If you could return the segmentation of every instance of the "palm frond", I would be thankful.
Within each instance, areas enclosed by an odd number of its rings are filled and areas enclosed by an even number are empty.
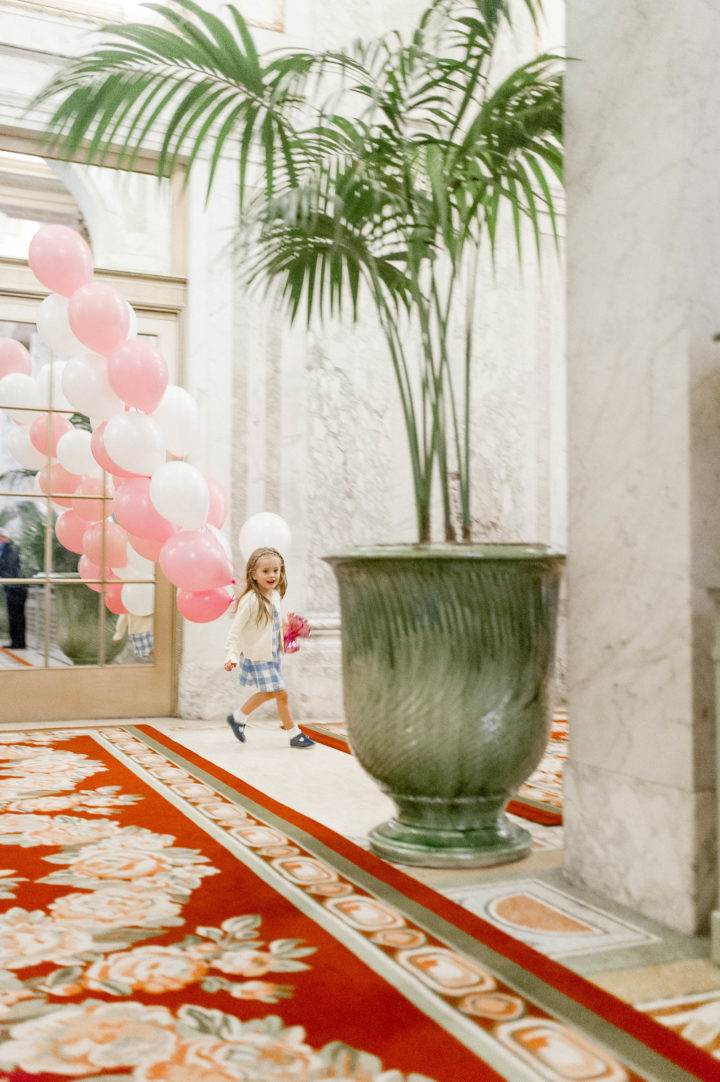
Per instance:
[[[105,41],[64,68],[37,96],[30,107],[57,102],[46,128],[54,147],[62,147],[66,155],[102,164],[110,153],[118,153],[121,165],[133,164],[140,150],[154,150],[155,128],[162,126],[165,132],[157,159],[159,175],[167,175],[182,159],[188,172],[199,155],[211,148],[213,173],[226,140],[235,136],[245,145],[255,142],[265,150],[267,182],[270,186],[277,157],[293,172],[289,157],[293,143],[287,137],[288,113],[296,102],[295,89],[307,68],[306,56],[277,59],[263,68],[247,26],[238,12],[234,12],[232,29],[192,0],[176,0],[182,11],[159,4],[148,5],[167,22],[168,28],[137,24],[104,27]]]

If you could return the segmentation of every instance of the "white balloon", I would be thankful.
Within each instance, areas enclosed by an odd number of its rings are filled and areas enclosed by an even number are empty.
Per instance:
[[[139,616],[150,616],[154,611],[154,585],[147,583],[126,583],[121,590],[121,601],[129,613]]]
[[[74,474],[96,476],[103,472],[95,460],[91,450],[91,434],[83,429],[76,428],[71,432],[65,433],[57,443],[57,457],[60,463],[65,469]]]
[[[38,373],[37,380],[41,401],[46,408],[68,411],[72,411],[73,407],[63,392],[62,381],[64,370],[66,365],[66,361],[58,361],[51,364],[45,364]]]
[[[292,536],[289,526],[281,516],[270,512],[260,512],[250,517],[243,525],[239,534],[239,547],[245,562],[254,550],[261,547],[273,547],[284,557],[291,550]]]
[[[38,450],[32,443],[30,439],[29,426],[23,425],[13,427],[8,438],[8,447],[15,460],[28,470],[39,470],[47,463],[46,455]]]
[[[70,327],[68,317],[68,309],[69,299],[58,294],[51,294],[42,301],[39,307],[37,319],[37,325],[39,334],[54,353],[66,358],[75,356],[83,352],[85,348],[73,333]]]
[[[213,535],[221,545],[229,561],[232,563],[233,561],[231,545],[219,529],[211,524],[207,523],[206,527]]]
[[[114,416],[109,420],[103,434],[104,445],[108,455],[114,463],[129,472],[145,476],[152,476],[165,462],[165,447],[161,432],[150,416],[133,411],[128,411]]]
[[[128,543],[127,550],[127,567],[135,569],[138,573],[133,577],[140,578],[154,578],[154,573],[155,565],[153,561],[144,557],[134,549],[131,543]]]
[[[158,406],[152,416],[162,431],[168,451],[177,458],[184,458],[195,450],[199,443],[200,420],[199,409],[194,399],[184,388],[171,384],[165,390]]]
[[[128,541],[127,550],[127,562],[125,566],[118,568],[111,568],[120,579],[127,580],[134,580],[138,579],[153,582],[155,577],[155,563],[151,560],[147,559],[139,554]]]
[[[124,404],[111,388],[108,377],[106,360],[99,355],[86,353],[81,357],[75,357],[66,363],[62,376],[62,388],[73,409],[85,415],[106,421],[124,410]]]
[[[28,424],[44,413],[37,382],[33,376],[23,373],[14,372],[6,375],[0,380],[0,409],[4,410],[8,416],[22,424]],[[26,407],[23,409],[17,407]]]
[[[203,474],[195,467],[188,463],[180,461],[172,461],[163,464],[153,473],[149,488],[150,500],[158,513],[173,523],[187,530],[199,530],[206,524],[210,503],[209,488]]]
[[[140,569],[129,561],[124,567],[113,567],[112,570],[120,580],[141,580],[149,582],[154,582],[154,564],[150,561],[144,561],[148,565],[148,569]]]

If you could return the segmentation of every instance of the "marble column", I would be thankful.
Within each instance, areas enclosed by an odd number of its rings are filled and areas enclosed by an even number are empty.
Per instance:
[[[566,871],[571,877],[682,931],[704,929],[714,900],[715,810],[712,612],[706,586],[720,577],[720,346],[711,339],[720,328],[720,196],[720,126],[716,115],[720,92],[720,7],[712,0],[569,0],[567,14],[569,66],[567,95],[569,520],[568,539],[568,689],[571,724],[570,759],[566,775]]]

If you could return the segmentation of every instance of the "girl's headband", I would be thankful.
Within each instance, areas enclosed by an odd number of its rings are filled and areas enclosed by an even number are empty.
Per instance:
[[[276,556],[284,565],[284,560],[281,554],[275,548],[269,547],[262,547],[253,551],[248,559],[248,566],[257,562],[257,561],[265,556]]]

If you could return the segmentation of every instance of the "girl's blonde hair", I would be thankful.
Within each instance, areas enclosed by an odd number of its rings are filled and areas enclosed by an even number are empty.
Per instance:
[[[242,595],[253,591],[259,603],[257,622],[259,626],[261,621],[270,622],[273,618],[273,608],[271,603],[261,591],[253,575],[258,562],[265,557],[272,557],[277,558],[280,564],[280,576],[277,589],[282,599],[287,591],[287,580],[284,560],[281,554],[275,549],[271,547],[262,547],[253,551],[248,559],[246,567],[246,585]]]

